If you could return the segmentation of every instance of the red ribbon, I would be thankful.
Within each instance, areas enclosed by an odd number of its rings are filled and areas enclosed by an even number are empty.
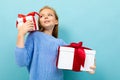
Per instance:
[[[23,22],[26,22],[26,16],[32,16],[33,18],[34,25],[35,27],[35,31],[37,29],[35,19],[34,17],[36,13],[39,17],[40,17],[39,13],[35,12],[31,12],[26,15],[22,14],[18,14],[18,15],[19,18],[23,18]],[[18,23],[19,22],[16,22],[16,26]]]
[[[84,49],[89,49],[91,48],[82,47],[82,42],[78,42],[80,43],[72,43],[69,45],[67,46],[70,47],[75,48],[74,57],[73,63],[73,67],[72,70],[75,71],[80,71],[81,70],[81,66],[85,67],[84,66],[85,58],[86,57]]]

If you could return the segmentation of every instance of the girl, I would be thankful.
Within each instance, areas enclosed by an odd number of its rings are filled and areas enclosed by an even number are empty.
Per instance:
[[[56,60],[58,49],[59,46],[64,45],[65,45],[65,43],[62,39],[58,39],[58,17],[54,9],[50,7],[46,6],[39,11],[39,13],[41,16],[39,20],[39,23],[40,31],[35,31],[30,33],[27,37],[25,44],[24,43],[24,37],[29,30],[30,32],[33,28],[33,26],[34,26],[32,21],[28,21],[23,24],[23,25],[18,28],[18,34],[16,47],[15,52],[17,64],[21,66],[26,66],[29,72],[29,80],[63,80],[63,74],[62,70],[57,69],[56,66]],[[93,66],[92,69],[95,69],[95,66]]]

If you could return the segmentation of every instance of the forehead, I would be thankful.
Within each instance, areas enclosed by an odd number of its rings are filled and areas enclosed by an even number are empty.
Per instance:
[[[50,9],[42,9],[44,10],[40,11],[40,14],[45,14],[50,13],[54,14],[54,11]]]

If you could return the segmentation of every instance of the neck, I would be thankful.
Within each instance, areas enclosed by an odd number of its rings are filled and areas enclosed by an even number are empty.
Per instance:
[[[44,30],[43,32],[49,35],[52,35],[52,30]]]

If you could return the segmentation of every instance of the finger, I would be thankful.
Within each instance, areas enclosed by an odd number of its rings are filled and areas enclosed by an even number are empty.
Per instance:
[[[92,69],[96,69],[96,66],[91,66],[90,68]]]
[[[28,22],[27,24],[26,22],[26,27],[34,27],[34,24],[32,22]]]
[[[32,27],[28,27],[28,29],[27,27],[28,31],[33,31],[35,29]]]
[[[33,24],[29,24],[28,27],[34,27],[34,25]]]
[[[93,71],[89,71],[90,74],[94,74],[95,73],[94,69]]]
[[[28,20],[25,22],[34,22],[32,20]]]
[[[33,23],[33,20],[26,20],[25,24],[26,23]]]
[[[33,21],[29,21],[29,20],[25,22],[26,25],[33,24],[34,24]]]

